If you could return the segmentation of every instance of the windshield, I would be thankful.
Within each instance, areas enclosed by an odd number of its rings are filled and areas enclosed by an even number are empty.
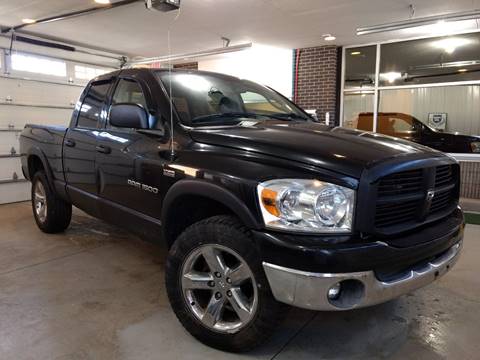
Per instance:
[[[168,91],[171,77],[172,99],[178,114],[184,124],[192,126],[207,125],[220,125],[238,122],[242,118],[263,119],[267,117],[288,121],[293,120],[309,120],[309,116],[291,102],[268,88],[247,80],[243,80],[228,76],[214,74],[158,71],[157,75]]]

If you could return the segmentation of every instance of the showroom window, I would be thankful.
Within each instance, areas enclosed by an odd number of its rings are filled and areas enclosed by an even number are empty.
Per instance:
[[[345,64],[346,62],[345,83],[345,89],[359,89],[374,88],[375,84],[376,54],[376,46],[368,46],[364,47],[350,48],[346,51]]]
[[[358,128],[358,121],[367,116],[373,116],[374,98],[374,91],[376,80],[376,58],[377,46],[372,46],[358,47],[345,49],[345,73],[344,90],[345,88],[344,101],[343,125],[352,128]],[[373,131],[373,126],[368,127],[363,130]]]
[[[474,33],[447,37],[433,38],[385,44],[381,44],[381,54],[379,84],[381,86],[410,85],[426,84],[475,80],[480,80],[480,34]]]
[[[16,53],[11,55],[11,66],[12,70],[26,72],[55,76],[62,77],[67,77],[67,65],[65,61],[51,59],[49,58],[31,55],[29,55],[18,53]]]
[[[439,142],[447,142],[448,137],[441,137],[442,133],[480,136],[480,32],[406,41],[384,43],[360,47],[344,47],[342,125],[346,127],[377,132],[423,143],[427,137],[437,142],[427,145],[444,149],[449,152],[478,152],[471,142],[475,140],[471,138],[457,139],[468,143],[462,148],[452,149]]]

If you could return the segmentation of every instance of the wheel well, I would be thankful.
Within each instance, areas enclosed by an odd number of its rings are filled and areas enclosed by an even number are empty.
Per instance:
[[[167,216],[165,217],[164,230],[165,239],[169,248],[180,234],[189,226],[201,220],[218,215],[236,215],[227,207],[219,202],[203,196],[193,195],[184,195],[176,199],[170,207]]]
[[[43,170],[45,169],[41,160],[38,156],[34,155],[30,155],[28,159],[28,170],[30,178],[31,179],[32,179],[36,172]]]

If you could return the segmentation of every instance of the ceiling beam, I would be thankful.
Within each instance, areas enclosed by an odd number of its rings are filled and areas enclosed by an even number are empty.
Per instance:
[[[137,60],[132,60],[127,62],[126,66],[142,65],[157,62],[168,62],[182,60],[192,60],[201,57],[216,55],[234,52],[246,50],[252,48],[252,43],[246,43],[242,44],[225,47],[207,50],[189,53],[177,54],[172,55],[168,55],[157,57],[145,58]]]

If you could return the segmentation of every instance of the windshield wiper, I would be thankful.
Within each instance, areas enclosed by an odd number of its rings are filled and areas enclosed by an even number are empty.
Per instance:
[[[225,113],[218,113],[206,115],[199,116],[192,119],[192,123],[200,123],[209,122],[213,120],[220,119],[235,119],[243,117],[246,118],[255,118],[255,119],[262,115],[253,113],[245,112],[227,112]]]
[[[296,113],[290,112],[292,113],[275,113],[266,115],[264,116],[269,116],[269,117],[281,120],[291,120],[298,119],[306,121],[311,120],[308,118],[303,116]]]

